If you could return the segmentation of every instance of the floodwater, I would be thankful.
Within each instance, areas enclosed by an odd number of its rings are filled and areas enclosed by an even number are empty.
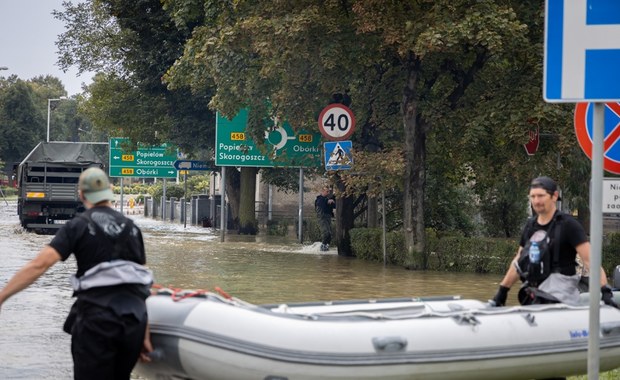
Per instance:
[[[131,216],[143,230],[149,267],[153,270],[156,283],[164,286],[191,289],[213,289],[217,287],[238,298],[257,304],[326,300],[451,295],[487,300],[493,296],[502,276],[409,271],[402,268],[340,257],[334,252],[319,252],[319,244],[302,245],[291,239],[229,235],[224,243],[220,241],[219,232],[206,228],[165,223],[137,216]],[[32,286],[7,301],[0,312],[0,379],[72,379],[72,362],[70,352],[70,338],[61,328],[72,301],[68,276],[75,271],[75,262],[71,258],[54,266]],[[0,204],[0,254],[2,258],[0,269],[0,286],[4,285],[13,273],[34,256],[52,237],[23,232],[17,219],[15,202],[7,204]]]

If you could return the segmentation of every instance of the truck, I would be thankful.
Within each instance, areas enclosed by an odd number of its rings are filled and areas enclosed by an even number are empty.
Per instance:
[[[78,193],[78,182],[80,174],[89,167],[98,167],[104,169],[104,162],[94,150],[92,145],[87,143],[57,142],[40,142],[20,163],[17,169],[18,191],[18,205],[17,210],[21,226],[26,230],[44,234],[55,234],[58,229],[77,214],[83,212],[84,208]]]

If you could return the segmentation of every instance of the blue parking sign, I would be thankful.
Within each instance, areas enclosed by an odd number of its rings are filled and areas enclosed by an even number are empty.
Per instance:
[[[585,101],[600,102],[620,101],[620,27],[620,1],[614,0],[546,0],[543,96],[546,102],[568,102],[572,103]]]

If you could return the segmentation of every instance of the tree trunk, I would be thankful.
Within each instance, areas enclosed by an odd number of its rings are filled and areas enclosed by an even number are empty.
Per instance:
[[[336,239],[338,246],[338,255],[343,256],[354,256],[352,251],[349,231],[353,228],[354,222],[354,202],[355,198],[351,195],[346,197],[340,197],[336,199],[336,207],[335,211],[336,217]],[[345,184],[338,178],[336,182],[337,187],[341,193],[345,191]]]
[[[402,106],[405,144],[404,203],[404,220],[405,246],[408,256],[407,267],[411,269],[427,269],[427,260],[425,253],[424,208],[425,164],[426,152],[425,148],[426,132],[419,121],[418,102],[416,91],[418,76],[415,60],[411,59],[408,70],[408,77],[403,97]]]
[[[251,167],[241,167],[240,192],[239,225],[239,234],[256,235],[258,231],[258,225],[256,217],[255,197],[256,191],[256,175],[259,168]]]
[[[227,228],[234,229],[238,229],[239,220],[240,198],[240,172],[234,167],[225,167],[222,169],[226,170],[226,182],[225,187],[232,220],[229,220]]]

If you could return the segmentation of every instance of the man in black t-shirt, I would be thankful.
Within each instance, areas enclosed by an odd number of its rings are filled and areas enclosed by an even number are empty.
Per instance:
[[[87,211],[71,220],[58,231],[50,243],[41,250],[38,255],[15,274],[0,292],[0,307],[8,298],[29,286],[59,260],[65,261],[73,252],[77,262],[77,272],[71,279],[77,300],[72,307],[63,329],[72,335],[71,349],[74,363],[74,379],[128,379],[137,360],[150,361],[148,353],[152,351],[149,334],[145,300],[152,280],[150,271],[144,267],[145,257],[142,234],[132,221],[110,207],[114,196],[107,176],[100,168],[89,168],[82,173],[79,180],[79,193]]]
[[[518,251],[499,287],[498,291],[491,302],[495,306],[505,305],[509,289],[520,278],[526,282],[519,295],[519,300],[522,304],[562,302],[568,304],[576,304],[580,301],[578,287],[579,277],[576,273],[576,258],[578,254],[585,267],[589,266],[590,258],[590,244],[583,228],[572,216],[558,211],[556,206],[559,196],[556,183],[550,177],[538,177],[531,182],[529,193],[530,202],[536,215],[526,226],[522,234]],[[605,271],[600,267],[602,299],[606,304],[616,307],[611,289],[608,285]],[[529,258],[529,250],[534,241],[540,248],[540,263],[530,263]]]

